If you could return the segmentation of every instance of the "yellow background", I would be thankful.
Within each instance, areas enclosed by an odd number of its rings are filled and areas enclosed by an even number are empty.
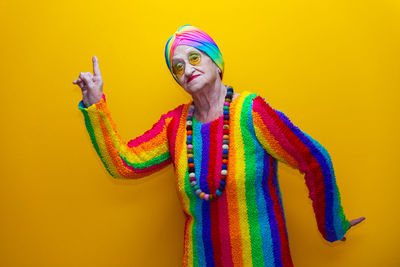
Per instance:
[[[279,173],[292,255],[295,266],[400,266],[399,239],[399,151],[400,5],[398,1],[337,0],[255,1],[99,1],[28,1],[0,0],[0,119],[1,125],[0,146],[0,266],[180,266],[183,253],[184,218],[175,188],[172,165],[156,174],[139,180],[115,180],[107,173],[90,142],[78,104],[81,99],[80,88],[71,82],[83,71],[92,71],[91,57],[97,54],[104,81],[104,90],[120,135],[128,140],[142,134],[165,112],[191,99],[174,81],[167,68],[163,54],[166,40],[182,25],[191,24],[207,32],[218,44],[226,64],[223,83],[232,85],[237,92],[250,91],[263,95],[271,106],[284,112],[294,123],[321,143],[331,154],[345,213],[349,219],[365,216],[366,220],[348,231],[345,242],[326,243],[318,231],[304,179],[297,170],[281,165]]]

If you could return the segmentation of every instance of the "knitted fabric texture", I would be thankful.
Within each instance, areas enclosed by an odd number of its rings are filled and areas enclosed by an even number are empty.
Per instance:
[[[329,154],[318,142],[292,124],[285,114],[270,107],[261,97],[249,92],[243,92],[232,102],[231,107],[228,178],[225,190],[221,197],[212,202],[203,201],[194,192],[189,182],[186,146],[186,119],[190,103],[183,104],[163,115],[153,127],[142,135],[126,143],[121,138],[107,108],[105,96],[98,103],[86,108],[81,100],[79,107],[84,116],[86,127],[94,147],[109,173],[116,178],[138,178],[151,174],[172,162],[174,164],[177,190],[186,218],[184,234],[184,247],[183,266],[293,266],[277,173],[277,161],[287,164],[303,173],[319,231],[326,240],[332,242],[341,239],[350,227],[350,223],[345,217],[340,200],[340,196]],[[206,193],[214,192],[220,181],[219,175],[221,169],[223,116],[211,122],[203,123],[193,120],[193,140],[196,177],[201,189]]]

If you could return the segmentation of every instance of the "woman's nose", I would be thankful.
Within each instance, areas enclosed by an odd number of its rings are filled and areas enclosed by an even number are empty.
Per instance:
[[[185,68],[185,74],[188,78],[189,77],[192,75],[193,71],[193,66],[191,64],[187,64]]]

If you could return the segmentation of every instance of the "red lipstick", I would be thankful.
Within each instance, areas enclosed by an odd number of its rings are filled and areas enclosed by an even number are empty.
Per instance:
[[[189,78],[188,82],[190,82],[197,77],[200,76],[199,73],[198,75],[194,75]]]

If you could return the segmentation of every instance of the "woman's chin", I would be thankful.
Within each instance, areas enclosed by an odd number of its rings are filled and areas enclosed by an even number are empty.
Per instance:
[[[194,80],[192,81],[187,85],[186,90],[186,91],[190,93],[194,93],[202,89],[203,86],[202,85],[200,82]]]

